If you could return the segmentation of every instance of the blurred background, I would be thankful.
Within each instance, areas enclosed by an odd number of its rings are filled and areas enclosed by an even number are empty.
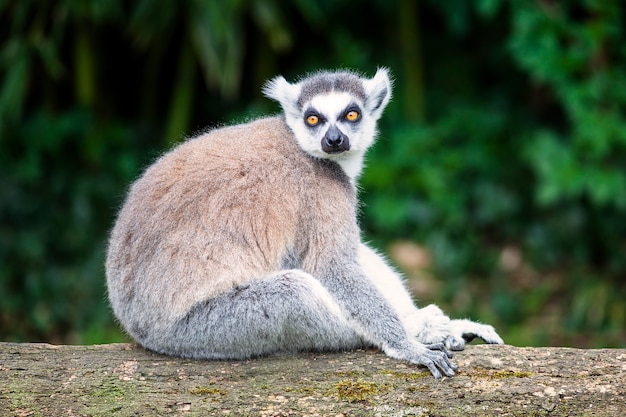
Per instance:
[[[0,0],[0,340],[92,344],[127,340],[113,321],[106,299],[103,262],[108,234],[128,186],[148,164],[176,143],[208,128],[279,112],[278,105],[262,97],[260,89],[265,80],[281,73],[289,80],[319,68],[353,68],[371,77],[378,66],[388,66],[395,78],[394,97],[381,121],[379,140],[368,155],[368,166],[361,180],[363,237],[385,252],[410,279],[409,284],[421,305],[434,302],[456,317],[468,317],[494,324],[508,343],[523,346],[625,347],[626,341],[626,10],[622,1],[384,0],[357,3],[345,0],[187,0],[173,1],[151,0]]]

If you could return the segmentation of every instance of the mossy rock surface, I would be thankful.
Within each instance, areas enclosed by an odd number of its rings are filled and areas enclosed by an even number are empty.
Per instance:
[[[87,346],[64,346],[0,343],[0,416],[132,416],[169,415],[192,416],[225,415],[276,416],[328,415],[415,416],[611,416],[626,415],[626,349],[581,350],[566,348],[519,348],[508,346],[475,345],[455,354],[454,360],[459,366],[458,376],[436,380],[423,368],[389,358],[374,349],[342,353],[271,357],[245,361],[195,361],[157,355],[131,344]]]

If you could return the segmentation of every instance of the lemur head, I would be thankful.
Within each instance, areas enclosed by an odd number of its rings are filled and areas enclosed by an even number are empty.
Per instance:
[[[263,90],[266,96],[278,101],[282,107],[288,124],[302,149],[309,154],[315,157],[334,160],[340,164],[348,176],[353,180],[359,175],[365,151],[373,144],[376,134],[376,123],[391,97],[391,83],[387,69],[381,67],[372,79],[364,78],[352,72],[344,71],[316,73],[296,83],[289,83],[281,75],[267,82]]]

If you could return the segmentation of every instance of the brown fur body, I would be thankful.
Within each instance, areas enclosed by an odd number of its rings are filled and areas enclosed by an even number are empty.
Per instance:
[[[319,258],[336,256],[341,251],[356,257],[358,235],[355,190],[336,163],[313,158],[301,151],[281,116],[216,130],[184,143],[161,158],[133,185],[111,236],[107,263],[109,294],[115,313],[130,334],[142,342],[143,335],[154,332],[168,332],[168,327],[183,317],[197,304],[282,270],[297,268],[316,276],[321,275]],[[336,229],[350,232],[337,235]],[[143,311],[149,311],[151,316],[147,319]]]

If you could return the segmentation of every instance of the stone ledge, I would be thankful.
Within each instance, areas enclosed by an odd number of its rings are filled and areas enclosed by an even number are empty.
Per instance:
[[[175,415],[179,416],[238,415],[265,416],[341,415],[404,416],[626,416],[626,349],[521,348],[509,346],[474,345],[454,355],[460,372],[454,377],[436,381],[425,369],[392,359],[375,350],[273,357],[244,361],[195,361],[157,355],[132,344],[119,344],[88,346],[56,346],[45,344],[0,343],[0,416],[128,416]]]

